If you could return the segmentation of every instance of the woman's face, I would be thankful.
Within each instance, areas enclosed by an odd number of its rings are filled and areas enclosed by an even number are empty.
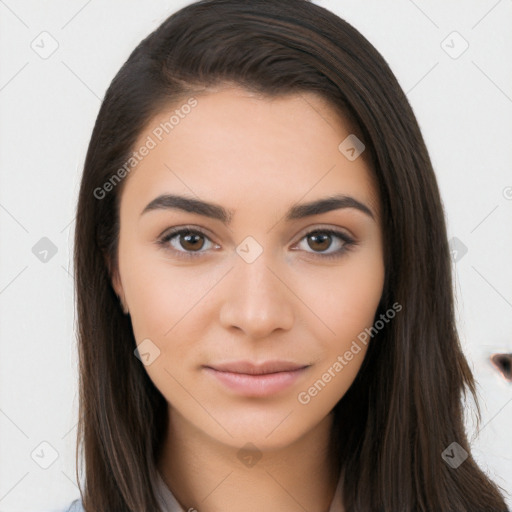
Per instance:
[[[136,341],[149,376],[168,402],[174,423],[194,428],[223,443],[238,447],[250,441],[261,449],[288,445],[319,425],[349,388],[361,366],[367,347],[357,336],[372,325],[383,289],[384,269],[378,199],[365,158],[351,143],[349,127],[314,93],[291,95],[277,99],[263,99],[236,87],[198,95],[186,107],[174,106],[153,119],[134,147],[141,159],[125,180],[120,206],[119,266],[113,277],[114,286],[129,311]],[[309,207],[305,205],[342,195],[364,206]],[[170,234],[174,229],[189,229],[192,233]]]

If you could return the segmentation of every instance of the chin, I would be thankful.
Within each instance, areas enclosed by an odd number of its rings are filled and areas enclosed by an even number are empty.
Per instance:
[[[268,410],[268,406],[262,405],[263,410],[255,411],[243,411],[243,407],[238,404],[236,412],[225,409],[223,414],[216,414],[214,410],[209,410],[216,421],[211,420],[207,422],[195,419],[195,426],[208,436],[225,445],[238,449],[250,442],[261,451],[271,451],[283,449],[300,440],[303,436],[321,423],[326,418],[305,416],[306,411],[295,406],[281,407]]]

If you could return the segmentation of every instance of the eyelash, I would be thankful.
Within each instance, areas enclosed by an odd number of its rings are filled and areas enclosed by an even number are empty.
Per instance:
[[[321,253],[319,252],[307,253],[323,259],[335,259],[341,257],[358,243],[343,232],[328,228],[316,228],[304,234],[300,241],[313,234],[325,234],[332,235],[339,238],[344,244],[341,249],[330,253]],[[167,250],[175,253],[179,258],[190,259],[199,257],[206,251],[192,252],[180,251],[169,247],[168,242],[178,235],[192,234],[194,235],[198,234],[203,236],[209,240],[209,236],[200,229],[184,226],[186,227],[174,228],[157,240],[157,244]]]

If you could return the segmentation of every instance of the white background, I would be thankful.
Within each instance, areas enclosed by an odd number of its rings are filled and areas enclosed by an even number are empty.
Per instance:
[[[182,1],[0,0],[0,240],[0,512],[35,511],[63,507],[79,495],[75,477],[75,443],[77,412],[77,376],[72,261],[75,205],[84,156],[101,100],[114,75],[137,43],[173,12],[190,2]],[[316,1],[336,13],[360,30],[387,60],[411,102],[427,144],[440,187],[448,222],[449,238],[457,237],[467,248],[467,253],[454,264],[459,327],[463,345],[477,380],[483,415],[480,433],[476,429],[469,409],[467,423],[475,457],[486,472],[512,495],[512,384],[505,381],[488,361],[493,351],[512,352],[512,96],[512,0],[452,1]],[[58,252],[44,264],[31,250],[42,237],[49,237]],[[59,455],[49,469],[43,469],[30,457],[33,450],[51,457],[51,448],[38,446],[45,440]],[[52,39],[59,44],[55,52],[45,60],[31,47],[51,49]],[[463,47],[463,41],[454,30],[470,45],[464,53],[453,58]]]

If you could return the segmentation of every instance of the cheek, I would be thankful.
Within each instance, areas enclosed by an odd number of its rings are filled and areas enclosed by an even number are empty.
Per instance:
[[[125,252],[120,259],[120,268],[123,273],[123,283],[130,310],[130,314],[134,333],[137,343],[146,338],[154,339],[159,344],[170,337],[173,331],[173,327],[186,313],[186,307],[190,302],[193,291],[183,272],[179,268],[171,269],[169,262],[162,259],[149,258],[146,250],[139,249]]]
[[[145,342],[151,352],[158,355],[145,369],[155,385],[171,404],[175,406],[190,398],[179,384],[187,379],[185,369],[189,367],[189,361],[194,339],[201,339],[201,328],[208,323],[201,321],[199,309],[202,305],[200,299],[205,290],[196,284],[200,278],[191,276],[186,270],[177,268],[171,269],[167,261],[154,262],[150,265],[141,258],[138,262],[135,258],[129,263],[134,272],[130,274],[130,314],[135,339],[137,344]],[[147,345],[147,338],[152,342]]]
[[[384,273],[367,267],[362,267],[359,269],[355,269],[351,274],[346,276],[338,285],[336,296],[329,305],[333,320],[333,330],[356,336],[363,329],[370,326],[373,322],[376,311],[381,298],[383,289]]]
[[[366,352],[366,347],[362,346],[359,353],[353,356],[351,362],[344,359],[343,352],[332,354],[331,358],[317,368],[311,379],[298,391],[296,399],[298,404],[299,410],[304,414],[313,418],[322,417],[329,412],[346,393],[357,376]]]
[[[126,252],[124,262],[124,281],[134,335],[137,344],[148,338],[159,348],[161,357],[158,361],[158,367],[162,361],[166,361],[166,366],[178,366],[178,371],[182,370],[180,362],[187,361],[194,346],[193,340],[203,340],[207,328],[212,325],[212,313],[208,308],[208,297],[205,297],[207,290],[214,287],[220,278],[214,273],[201,273],[191,267],[177,265],[168,261],[163,257],[155,257],[142,251]]]
[[[307,385],[303,386],[298,395],[298,401],[307,413],[315,416],[324,414],[333,407],[344,396],[356,377],[364,360],[371,338],[365,330],[371,328],[382,293],[383,281],[383,269],[370,271],[363,265],[360,272],[356,272],[354,267],[351,272],[345,271],[339,272],[336,277],[329,280],[330,293],[312,303],[323,305],[318,311],[322,322],[316,320],[313,328],[316,332],[315,339],[321,340],[322,346],[321,358]]]
[[[153,272],[148,272],[140,279],[134,276],[132,283],[134,291],[131,295],[130,308],[130,312],[135,338],[138,342],[145,338],[155,338],[155,340],[163,340],[176,321],[173,313],[180,309],[179,306],[180,303],[179,296],[174,285],[161,278]]]
[[[321,272],[314,270],[314,276],[308,277],[306,272],[296,284],[300,284],[298,294],[315,314],[311,316],[310,328],[314,330],[316,339],[323,340],[327,351],[344,351],[358,335],[366,328],[372,325],[383,291],[385,272],[384,266],[378,251],[361,251],[348,255],[345,261],[337,267],[325,268]]]

